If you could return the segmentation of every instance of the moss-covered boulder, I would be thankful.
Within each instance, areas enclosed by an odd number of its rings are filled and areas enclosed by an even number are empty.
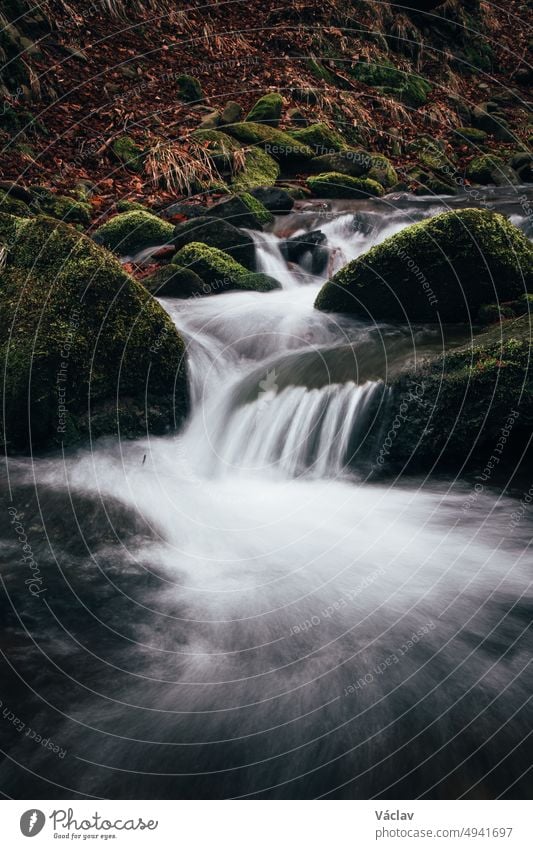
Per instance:
[[[283,105],[283,100],[280,94],[276,93],[268,93],[260,98],[254,105],[248,114],[245,120],[248,122],[253,122],[270,125],[277,127],[281,116]]]
[[[241,150],[241,144],[235,139],[226,133],[215,129],[199,129],[191,133],[191,139],[201,144],[207,151],[211,160],[217,169],[221,174],[229,174],[233,172],[234,153]]]
[[[111,146],[112,157],[118,162],[135,172],[142,172],[144,165],[144,150],[130,137],[126,135],[115,139]]]
[[[366,175],[368,179],[374,180],[385,188],[390,188],[394,186],[398,183],[398,176],[394,167],[388,158],[380,155],[373,155],[371,159],[371,166]]]
[[[472,127],[459,127],[453,132],[459,142],[468,144],[474,147],[480,147],[487,141],[487,134],[485,131]]]
[[[221,293],[231,290],[253,290],[265,292],[281,288],[279,282],[267,275],[253,273],[249,271],[227,254],[222,251],[198,242],[193,242],[182,248],[174,257],[174,263],[190,269],[200,276],[207,285],[203,287],[205,295]]]
[[[347,147],[347,141],[335,130],[323,122],[312,124],[304,128],[296,130],[290,132],[290,136],[298,142],[311,148],[316,156],[330,154],[342,150]]]
[[[421,167],[426,170],[438,175],[442,178],[452,179],[456,173],[456,165],[452,156],[448,154],[445,145],[440,141],[425,135],[422,135],[409,145],[409,152],[411,156],[416,157]]]
[[[262,149],[282,165],[294,165],[301,164],[313,157],[313,150],[306,144],[294,138],[289,134],[273,127],[252,122],[241,122],[226,127],[224,131],[245,145],[253,145]]]
[[[466,173],[467,178],[473,182],[485,185],[493,184],[498,186],[507,185],[514,185],[518,183],[518,179],[512,168],[505,163],[500,157],[490,154],[475,157],[467,166]]]
[[[274,185],[280,174],[280,168],[278,163],[271,156],[261,149],[253,148],[246,151],[245,158],[244,168],[234,176],[231,182],[231,186],[234,191],[241,192],[248,192],[253,189],[260,187],[265,187]]]
[[[533,248],[522,232],[500,214],[478,209],[466,209],[455,212],[447,212],[406,228],[350,263],[324,285],[314,305],[320,310],[350,313],[375,320],[449,322],[457,323],[471,321],[482,304],[515,299],[523,293],[533,291]]]
[[[176,225],[173,237],[173,243],[177,250],[192,242],[200,242],[224,251],[242,265],[251,270],[255,270],[255,245],[253,239],[246,233],[236,227],[228,221],[214,216],[204,216]]]
[[[34,190],[34,200],[32,204],[32,208],[37,211],[54,218],[70,223],[88,226],[91,220],[91,208],[90,204],[65,196],[55,194],[48,189],[39,187]]]
[[[203,296],[206,283],[193,271],[189,268],[184,268],[173,263],[171,263],[160,268],[142,280],[142,284],[154,295],[160,297],[170,297],[185,298]]]
[[[178,98],[188,103],[203,101],[203,93],[200,82],[195,77],[186,74],[178,75],[177,81],[178,91]]]
[[[43,216],[22,220],[0,215],[0,240],[6,248],[0,279],[0,297],[3,319],[0,325],[0,350],[4,381],[5,427],[4,440],[9,451],[48,448],[84,437],[120,432],[121,437],[150,432],[162,432],[182,420],[187,408],[187,388],[184,345],[168,315],[139,283],[126,273],[116,259],[70,226]]]
[[[381,63],[373,62],[361,62],[353,68],[352,73],[359,81],[378,90],[379,93],[389,95],[413,108],[417,108],[425,104],[432,88],[430,83],[418,75],[404,71],[396,67],[386,58]]]
[[[366,178],[360,178],[352,177],[339,173],[332,172],[307,178],[306,184],[314,196],[320,198],[346,199],[353,198],[355,199],[365,197],[381,197],[383,194],[383,188],[377,181]]]
[[[239,103],[231,100],[226,103],[221,115],[221,120],[223,125],[227,124],[231,124],[239,121],[242,115],[243,110]]]
[[[209,208],[209,215],[229,221],[231,224],[250,229],[262,229],[263,225],[271,223],[274,219],[272,214],[264,207],[262,203],[247,192],[240,192],[242,193],[221,200]]]
[[[445,354],[419,363],[418,367],[396,378],[392,383],[388,404],[384,406],[379,424],[380,432],[373,461],[374,470],[382,469],[396,473],[403,471],[427,474],[434,471],[457,475],[468,469],[477,470],[476,487],[465,498],[463,506],[465,517],[486,484],[501,474],[515,469],[533,429],[533,382],[531,368],[531,339],[530,316],[499,323],[464,346],[448,349]]]
[[[93,238],[96,243],[104,246],[121,256],[129,255],[148,247],[172,242],[174,228],[172,224],[150,213],[138,210],[119,214],[108,220],[94,232]]]
[[[358,177],[365,176],[372,166],[372,155],[363,149],[347,148],[347,149],[314,157],[309,164],[309,170],[317,174],[332,172],[338,173],[353,177]]]

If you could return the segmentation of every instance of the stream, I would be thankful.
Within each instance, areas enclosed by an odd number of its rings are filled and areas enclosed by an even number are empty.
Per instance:
[[[504,212],[530,236],[533,189],[520,187],[443,199],[390,196],[381,201],[304,203],[254,238],[259,269],[277,278],[284,288],[269,293],[227,292],[204,298],[160,299],[188,345],[192,410],[181,434],[126,441],[104,439],[78,450],[37,458],[8,458],[1,481],[24,529],[15,533],[13,514],[2,510],[2,663],[0,784],[15,798],[528,798],[531,756],[531,509],[512,522],[518,501],[487,484],[478,489],[468,480],[372,479],[368,469],[379,445],[367,437],[388,398],[388,378],[452,340],[469,339],[466,328],[380,326],[313,310],[313,302],[325,278],[388,236],[444,209],[483,203]],[[280,248],[284,238],[317,229],[327,235],[327,266],[317,276],[310,253],[288,265]],[[40,575],[21,563],[21,533],[25,534]],[[30,577],[38,578],[39,594],[27,592]]]

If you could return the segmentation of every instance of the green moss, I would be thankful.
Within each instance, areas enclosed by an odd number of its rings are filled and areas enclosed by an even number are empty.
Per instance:
[[[148,212],[138,211],[132,211],[119,214],[110,219],[98,228],[93,235],[95,242],[108,248],[122,256],[133,253],[149,246],[167,243],[172,240],[174,229],[173,225]]]
[[[363,149],[357,148],[347,148],[340,151],[315,157],[310,164],[310,168],[316,173],[323,173],[332,172],[339,173],[354,177],[359,177],[367,174],[372,165],[372,155]]]
[[[138,145],[128,136],[122,136],[113,142],[111,149],[114,158],[126,166],[131,170],[137,172],[142,172],[144,165],[144,150]]]
[[[222,251],[199,242],[193,242],[182,248],[174,257],[175,263],[192,270],[202,278],[209,288],[208,295],[235,289],[248,290],[269,291],[276,288],[280,288],[280,284],[265,275],[252,274],[227,254]]]
[[[295,130],[290,132],[290,136],[300,143],[311,148],[316,155],[320,155],[337,152],[346,148],[347,144],[344,138],[335,130],[331,128],[325,123],[317,123],[301,129]]]
[[[248,191],[255,188],[266,186],[272,186],[276,181],[280,173],[280,169],[278,163],[270,156],[261,149],[254,148],[246,152],[245,157],[245,165],[244,170],[238,173],[233,179],[231,184],[234,191]]]
[[[331,85],[335,85],[335,78],[331,72],[321,63],[311,56],[306,59],[306,64],[313,75],[318,79]]]
[[[188,103],[197,102],[203,100],[203,92],[199,81],[195,78],[184,73],[177,78],[178,90],[178,95],[180,99]]]
[[[245,203],[250,211],[261,225],[269,224],[274,221],[274,216],[259,200],[247,192],[242,192],[238,195]]]
[[[192,296],[200,296],[204,294],[203,290],[204,284],[203,280],[193,271],[189,268],[184,268],[178,265],[172,263],[162,267],[149,276],[143,279],[142,283],[151,293],[159,297],[171,297],[188,298]]]
[[[483,304],[497,300],[501,301],[512,300],[525,291],[533,291],[533,248],[523,234],[503,216],[486,210],[465,209],[455,212],[447,212],[409,227],[376,246],[338,272],[321,290],[315,304],[318,309],[351,313],[375,320],[469,322]]]
[[[412,472],[445,471],[455,475],[469,468],[477,469],[478,481],[487,480],[481,475],[513,470],[533,431],[533,384],[530,365],[531,339],[529,315],[518,319],[499,323],[468,344],[427,361],[392,382],[390,404],[379,424],[385,434],[389,431],[401,405],[408,425],[396,429],[387,460],[390,470],[403,469]],[[463,502],[466,517],[473,500],[469,497]]]
[[[383,187],[373,179],[352,177],[338,173],[332,172],[308,178],[306,182],[308,187],[315,197],[324,198],[357,198],[373,196],[378,197],[383,196]]]
[[[505,171],[505,163],[500,157],[489,154],[485,154],[474,158],[468,165],[466,171],[466,175],[468,179],[480,184],[486,185],[494,182],[495,173]]]
[[[388,60],[384,59],[382,63],[360,63],[352,70],[352,74],[361,82],[377,89],[384,94],[389,94],[407,105],[416,108],[425,104],[428,96],[432,89],[431,84],[420,76],[403,71],[397,68]]]
[[[280,94],[276,93],[268,93],[259,99],[254,105],[248,114],[245,120],[262,124],[268,124],[272,126],[278,126],[282,111],[283,105],[283,100]]]
[[[143,212],[150,213],[150,209],[144,204],[134,201],[120,200],[115,203],[116,211],[120,212],[124,212],[139,211]]]
[[[0,298],[4,318],[0,326],[0,347],[5,375],[4,393],[6,409],[5,439],[10,450],[47,447],[85,435],[117,432],[126,416],[128,429],[140,434],[153,427],[168,426],[183,417],[187,406],[187,394],[184,345],[169,317],[141,286],[126,273],[116,259],[68,225],[42,216],[15,222],[16,238],[11,242],[1,275]],[[3,230],[13,225],[4,221]]]
[[[37,204],[39,210],[44,214],[65,222],[81,224],[85,226],[89,225],[91,221],[91,208],[90,204],[75,200],[67,196],[55,195],[45,190],[39,190]]]
[[[309,146],[296,140],[289,134],[272,127],[251,122],[240,122],[227,127],[226,132],[244,144],[260,147],[277,161],[285,164],[300,163],[313,157],[313,151]]]
[[[473,146],[479,146],[484,144],[487,139],[487,134],[485,131],[471,127],[459,127],[454,131],[459,140]]]
[[[398,176],[390,160],[383,156],[379,155],[374,155],[371,159],[371,167],[366,174],[367,178],[376,181],[385,188],[390,188],[398,183]]]
[[[456,166],[450,157],[449,157],[443,144],[428,136],[422,135],[414,142],[410,144],[409,149],[410,154],[417,157],[421,166],[441,176],[452,176],[456,171]]]

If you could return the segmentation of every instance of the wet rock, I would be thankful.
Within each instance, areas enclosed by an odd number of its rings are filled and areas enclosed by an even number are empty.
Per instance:
[[[207,216],[198,218],[177,225],[174,231],[173,242],[177,250],[192,242],[200,242],[224,251],[245,267],[251,270],[255,270],[255,247],[253,239],[246,233],[236,227],[228,221],[215,217]]]
[[[265,208],[274,214],[280,214],[289,213],[292,209],[294,205],[294,200],[290,195],[288,191],[277,187],[259,187],[250,191],[250,194],[262,203]]]

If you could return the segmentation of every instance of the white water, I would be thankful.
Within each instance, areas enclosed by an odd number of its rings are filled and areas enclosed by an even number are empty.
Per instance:
[[[61,696],[66,719],[52,714],[41,721],[46,730],[70,746],[76,759],[59,764],[50,779],[95,795],[154,797],[373,795],[408,798],[436,788],[435,795],[502,793],[524,768],[515,754],[516,769],[484,778],[493,762],[488,756],[467,760],[496,733],[495,761],[525,738],[529,727],[521,709],[529,692],[523,673],[531,659],[523,634],[532,597],[525,553],[532,530],[527,518],[511,536],[508,526],[515,502],[485,490],[479,495],[468,485],[405,484],[369,485],[347,461],[362,441],[372,400],[381,402],[393,342],[396,359],[414,355],[431,333],[418,336],[321,314],[311,308],[321,281],[282,264],[276,233],[257,236],[261,269],[279,278],[285,288],[269,293],[225,293],[201,300],[162,301],[188,341],[193,410],[183,434],[115,445],[104,442],[64,460],[37,461],[27,475],[46,490],[38,510],[46,510],[47,487],[68,494],[74,513],[73,536],[86,521],[86,505],[76,506],[80,493],[96,496],[111,512],[114,498],[147,524],[142,533],[98,526],[84,531],[88,547],[74,562],[62,540],[51,538],[70,589],[49,596],[67,630],[46,648],[62,669],[71,660],[72,680],[85,682],[90,691]],[[324,229],[335,267],[429,211],[416,208],[360,222],[354,231],[351,213],[326,220],[299,213],[277,220],[276,229]],[[79,625],[70,586],[103,626]],[[336,362],[347,349],[351,358],[350,379],[341,379]],[[84,669],[85,652],[69,637],[72,632],[98,661]],[[405,651],[414,633],[430,623],[432,628]],[[452,771],[465,758],[459,783]],[[55,560],[50,567],[50,586],[58,573]]]

